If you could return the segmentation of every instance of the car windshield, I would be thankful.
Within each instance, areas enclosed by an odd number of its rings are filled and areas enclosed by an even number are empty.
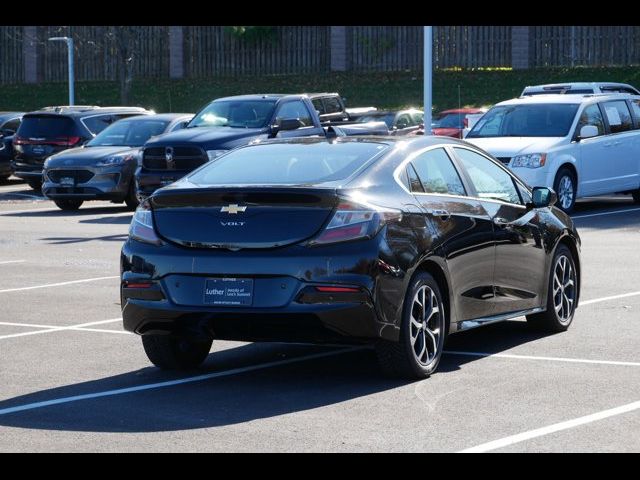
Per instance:
[[[369,142],[320,142],[318,143],[266,144],[237,149],[206,165],[187,178],[191,183],[205,185],[272,185],[279,184],[296,185],[313,184],[346,179],[369,162],[374,156],[388,148],[385,144]]]
[[[214,101],[197,114],[188,125],[187,128],[200,127],[219,127],[250,128],[265,128],[271,119],[275,108],[276,100],[270,99],[268,100],[257,100],[253,101],[243,100]]]
[[[384,121],[388,128],[392,128],[395,117],[395,113],[390,113],[383,115],[366,115],[361,117],[357,120],[359,123],[376,122]]]
[[[456,128],[460,129],[464,128],[464,123],[465,113],[450,113],[448,114],[442,114],[437,117],[432,123],[432,128]]]
[[[144,120],[120,120],[105,129],[87,144],[88,147],[103,146],[126,146],[135,147],[144,145],[149,138],[162,134],[165,130],[169,122],[165,120],[156,120],[146,119]]]
[[[565,137],[569,132],[579,106],[578,104],[521,104],[494,107],[477,122],[466,138],[501,137]]]

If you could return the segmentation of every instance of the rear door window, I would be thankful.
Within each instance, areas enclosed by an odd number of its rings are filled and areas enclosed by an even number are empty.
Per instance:
[[[466,194],[462,181],[451,160],[443,148],[437,148],[426,152],[415,158],[412,163],[420,179],[425,192],[437,194],[467,195]]]
[[[111,114],[107,114],[103,115],[97,115],[89,117],[83,118],[82,121],[83,123],[91,133],[95,135],[99,133],[111,124],[115,120]]]
[[[636,125],[639,126],[636,128],[640,128],[640,100],[631,100],[631,105],[633,114],[635,118]]]
[[[312,103],[315,109],[320,115],[326,113],[325,110],[322,100],[320,98],[312,99]]]
[[[15,133],[17,130],[21,122],[21,118],[15,118],[9,120],[0,127],[0,129],[10,131]]]
[[[41,115],[24,116],[18,131],[19,136],[25,138],[43,138],[48,139],[50,138],[65,137],[76,135],[75,124],[71,118],[64,116]]]
[[[625,101],[623,100],[615,100],[617,101],[604,102],[603,105],[607,120],[608,121],[611,133],[619,133],[633,129],[633,124],[630,112]]]
[[[338,113],[342,112],[342,107],[340,102],[338,98],[336,97],[325,97],[324,100],[325,109],[327,114]]]

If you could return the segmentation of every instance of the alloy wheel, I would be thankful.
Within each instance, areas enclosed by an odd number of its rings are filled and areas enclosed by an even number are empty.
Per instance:
[[[574,309],[576,294],[576,276],[570,260],[567,256],[562,255],[557,258],[554,268],[553,287],[553,297],[554,307],[559,321],[564,324],[569,322],[572,317]]]
[[[444,313],[433,290],[429,287],[424,285],[419,288],[414,297],[411,309],[410,326],[411,345],[415,357],[420,364],[424,365],[428,365],[437,358],[440,343],[440,338],[444,330],[443,325]]]
[[[563,209],[567,209],[571,207],[575,194],[573,182],[572,178],[568,175],[564,175],[560,180],[559,185],[558,197],[561,205]]]

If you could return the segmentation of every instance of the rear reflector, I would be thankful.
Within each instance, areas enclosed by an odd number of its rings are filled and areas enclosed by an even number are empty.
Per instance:
[[[360,289],[355,287],[346,287],[324,286],[316,286],[315,289],[320,292],[329,293],[356,293],[360,291]]]
[[[146,283],[140,282],[136,283],[130,282],[125,282],[125,288],[149,288],[153,285],[150,283]]]

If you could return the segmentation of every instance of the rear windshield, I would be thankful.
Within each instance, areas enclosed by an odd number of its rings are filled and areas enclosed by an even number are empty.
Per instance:
[[[165,130],[169,122],[164,120],[120,120],[105,129],[86,145],[89,146],[142,146],[150,137],[162,134]]]
[[[388,128],[391,129],[393,126],[395,116],[394,112],[389,114],[381,115],[365,115],[358,118],[357,122],[362,123],[375,122],[384,121]]]
[[[563,137],[568,134],[578,108],[579,104],[521,104],[515,105],[496,106],[487,112],[474,126],[466,138],[501,137]]]
[[[18,136],[26,138],[51,138],[72,136],[76,134],[75,124],[69,117],[59,116],[41,115],[43,116],[24,116],[18,131]]]
[[[460,129],[464,128],[465,113],[450,113],[441,115],[435,119],[432,123],[432,128],[455,128]]]
[[[248,147],[235,150],[206,165],[187,178],[191,183],[203,185],[231,185],[274,184],[301,185],[328,182],[346,179],[364,166],[378,154],[387,149],[387,145],[369,142],[356,142],[340,143],[320,142],[322,143],[280,144],[271,144]]]

